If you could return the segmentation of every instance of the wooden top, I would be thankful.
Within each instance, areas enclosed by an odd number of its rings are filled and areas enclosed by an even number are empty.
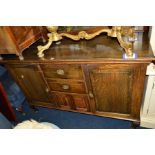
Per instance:
[[[140,32],[136,32],[137,39],[134,44],[134,51],[137,55],[138,56],[136,60],[124,60],[123,57],[123,53],[125,53],[124,49],[120,46],[117,40],[117,38],[113,38],[106,35],[107,34],[102,34],[98,36],[91,40],[87,40],[75,41],[66,38],[62,40],[60,44],[56,45],[55,41],[48,50],[44,51],[45,55],[43,59],[38,58],[37,53],[38,52],[37,47],[39,45],[43,45],[42,41],[40,40],[31,46],[23,52],[24,60],[20,61],[18,57],[14,55],[4,55],[4,60],[0,62],[4,63],[17,62],[15,63],[21,62],[19,63],[32,62],[40,62],[38,63],[47,62],[56,62],[60,61],[60,62],[64,61],[77,62],[98,62],[111,61],[115,62],[120,61],[124,63],[125,62],[150,62],[153,60],[155,60],[149,41],[148,33]]]

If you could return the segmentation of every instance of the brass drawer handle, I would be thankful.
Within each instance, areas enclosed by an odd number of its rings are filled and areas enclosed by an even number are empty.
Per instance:
[[[45,90],[48,94],[49,90],[47,87]]]
[[[63,69],[59,69],[56,71],[58,75],[64,75],[65,73]]]
[[[24,79],[24,75],[21,75],[21,78]]]
[[[62,88],[65,90],[68,90],[70,88],[69,85],[65,84],[63,86],[62,84]]]
[[[92,92],[90,90],[89,92],[89,96],[90,98],[94,98],[94,96]]]

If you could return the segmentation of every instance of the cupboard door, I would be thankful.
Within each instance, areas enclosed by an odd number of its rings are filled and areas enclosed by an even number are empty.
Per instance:
[[[70,110],[68,109],[73,109],[73,105],[72,107],[73,104],[71,100],[69,95],[67,94],[65,94],[57,92],[52,92],[51,95],[55,100],[55,101],[57,104],[59,108],[65,109]]]
[[[49,91],[47,87],[45,82],[44,81],[42,76],[38,69],[37,65],[10,65],[12,66],[8,66],[8,68],[11,72],[12,75],[17,82],[21,87],[25,94],[31,102],[32,101],[47,102],[51,101],[49,99],[48,91]]]
[[[85,112],[89,111],[89,105],[88,96],[87,95],[75,94],[68,93],[56,92],[51,92],[51,94],[60,108],[62,109],[71,110],[82,111],[80,112],[87,111]]]
[[[104,113],[108,115],[120,117],[132,118],[139,119],[140,106],[141,102],[142,94],[143,91],[145,67],[142,68],[140,65],[115,64],[114,64],[105,64],[101,65],[89,65],[89,69],[90,79],[92,87],[92,90],[94,97],[96,105],[95,104],[95,109],[97,113]]]
[[[82,111],[89,112],[90,110],[89,104],[88,97],[87,95],[74,95],[73,97],[75,108],[77,111]]]

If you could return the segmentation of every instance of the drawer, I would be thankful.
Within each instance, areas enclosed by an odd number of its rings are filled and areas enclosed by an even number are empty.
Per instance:
[[[73,93],[78,93],[82,94],[86,93],[86,90],[84,82],[71,80],[50,80],[52,79],[48,80],[48,83],[52,91],[68,92]]]
[[[41,67],[44,73],[45,77],[50,78],[54,78],[69,79],[83,79],[83,73],[80,65],[41,65]]]

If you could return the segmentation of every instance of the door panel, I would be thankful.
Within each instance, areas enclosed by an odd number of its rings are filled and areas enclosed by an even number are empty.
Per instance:
[[[51,92],[51,97],[52,95],[55,100],[59,108],[70,109],[72,109],[73,102],[72,101],[70,98],[71,97],[67,94],[65,94],[57,92]]]
[[[75,106],[76,108],[76,110],[81,111],[90,111],[89,103],[87,95],[82,95],[84,96],[80,95],[74,95],[73,97]]]
[[[56,102],[60,108],[65,109],[75,110],[80,111],[89,111],[88,96],[86,95],[75,94],[67,93],[55,92],[51,92],[51,94],[53,97],[54,99],[55,97]]]
[[[93,97],[95,101],[95,109],[96,113],[99,113],[105,115],[107,114],[108,117],[112,117],[116,115],[120,118],[134,119],[136,121],[140,119],[140,110],[142,99],[144,87],[145,76],[147,64],[136,64],[132,63],[134,64],[112,64],[92,65],[88,65],[88,71],[90,78],[91,88],[93,93]]]
[[[90,66],[89,68],[90,78],[92,86],[93,92],[95,98],[96,106],[96,111],[103,112],[119,113],[124,114],[130,114],[131,112],[131,105],[132,89],[132,85],[133,73],[132,68],[123,65],[123,66],[120,65],[119,67],[117,64],[117,67],[112,65],[101,65],[97,66]]]
[[[23,91],[25,92],[26,96],[28,96],[29,100],[44,102],[50,102],[48,92],[49,91],[46,86],[46,84],[43,79],[38,69],[37,65],[28,65],[24,66],[20,65],[13,65],[10,67],[8,67],[10,70],[12,74],[15,79],[20,85],[21,86]]]

